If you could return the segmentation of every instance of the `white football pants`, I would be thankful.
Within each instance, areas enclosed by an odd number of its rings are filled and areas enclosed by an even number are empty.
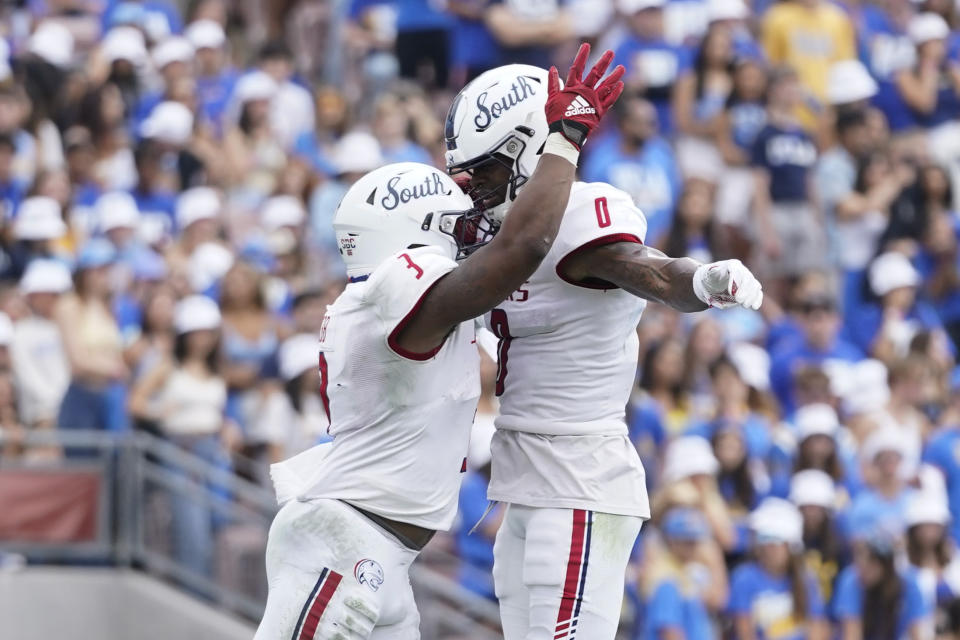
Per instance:
[[[625,573],[632,549],[642,525],[642,518],[574,509],[538,508],[509,504],[494,545],[494,577],[505,640],[614,640],[618,626],[623,598]]]
[[[336,500],[321,499],[308,502],[290,501],[280,509],[270,529],[266,555],[266,566],[269,590],[265,613],[254,640],[419,640],[419,618],[408,576],[408,569],[417,554],[352,508]]]

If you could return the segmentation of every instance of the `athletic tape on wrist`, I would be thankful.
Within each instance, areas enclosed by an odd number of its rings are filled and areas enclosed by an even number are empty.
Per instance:
[[[693,277],[692,282],[695,295],[700,301],[709,306],[712,306],[711,301],[711,296],[706,290],[704,281],[708,270],[711,264],[701,264],[696,270]]]
[[[551,132],[548,136],[544,145],[543,153],[557,155],[567,160],[576,167],[577,166],[580,153],[574,145],[561,134],[556,132]]]

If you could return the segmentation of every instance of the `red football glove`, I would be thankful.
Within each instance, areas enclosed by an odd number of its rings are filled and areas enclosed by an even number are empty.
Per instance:
[[[620,81],[626,69],[620,64],[603,81],[598,84],[614,56],[613,51],[607,50],[585,78],[581,79],[590,50],[590,44],[583,43],[580,48],[567,77],[564,88],[560,89],[557,69],[551,66],[548,83],[548,95],[545,110],[550,131],[560,133],[577,148],[581,149],[588,136],[599,124],[602,117],[615,102],[623,90],[625,84]]]

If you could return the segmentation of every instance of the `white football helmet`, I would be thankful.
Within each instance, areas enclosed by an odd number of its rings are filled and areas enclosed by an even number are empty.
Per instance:
[[[531,65],[513,64],[486,71],[471,82],[456,96],[448,113],[445,130],[447,168],[451,175],[471,170],[492,160],[509,165],[511,176],[506,183],[484,193],[470,194],[479,203],[504,189],[504,202],[491,208],[494,220],[500,222],[517,195],[517,191],[531,176],[538,162],[548,134],[548,126],[544,110],[547,98],[548,71]]]
[[[452,259],[462,259],[487,242],[496,231],[496,227],[449,176],[434,167],[414,162],[389,164],[370,172],[353,184],[340,202],[333,221],[340,253],[346,265],[348,277],[353,281],[365,279],[380,263],[391,255],[412,245],[425,245],[441,247],[447,251]]]

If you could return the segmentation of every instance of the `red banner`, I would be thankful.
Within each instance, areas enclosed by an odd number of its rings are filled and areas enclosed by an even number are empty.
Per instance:
[[[0,540],[23,542],[48,543],[95,542],[101,478],[99,473],[90,471],[60,471],[0,470]]]

